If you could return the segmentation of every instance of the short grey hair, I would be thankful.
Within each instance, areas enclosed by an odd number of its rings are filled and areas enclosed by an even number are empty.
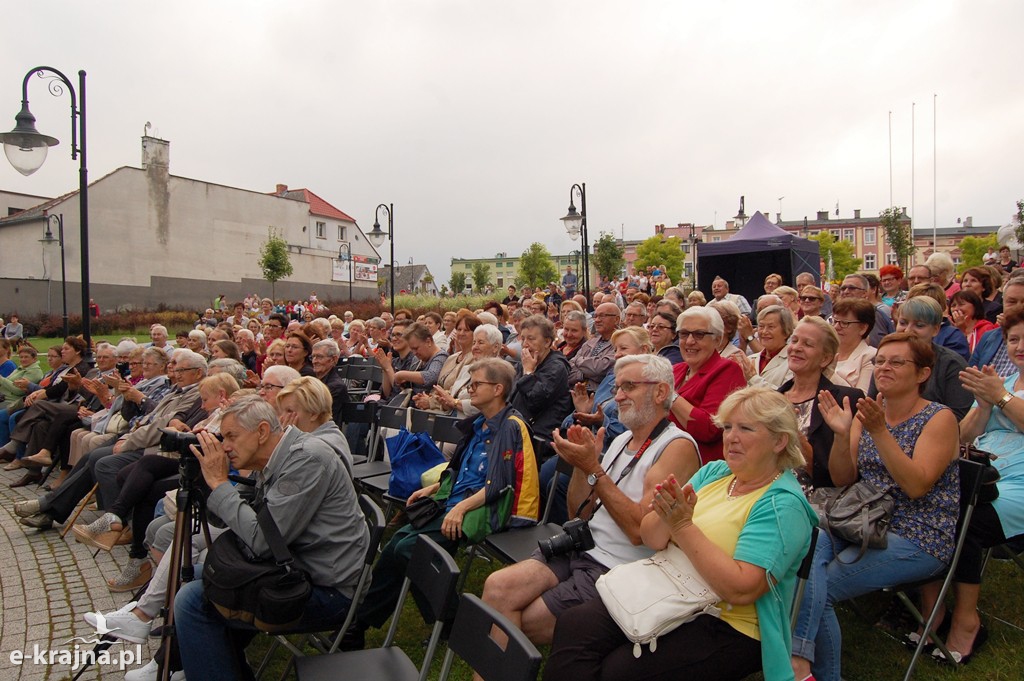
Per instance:
[[[167,328],[161,324],[153,324],[150,329],[151,334],[157,331],[162,331],[163,335],[167,336],[168,334]]]
[[[771,305],[761,310],[757,316],[759,324],[763,318],[770,314],[774,314],[778,315],[780,325],[784,334],[787,338],[792,335],[795,327],[794,317],[788,308],[780,305]]]
[[[116,347],[116,351],[119,356],[127,356],[139,346],[136,342],[129,340],[121,340]]]
[[[246,328],[241,328],[235,332],[236,339],[245,338],[251,341],[255,341],[255,337],[252,331]]]
[[[501,346],[503,338],[501,333],[497,326],[489,324],[482,324],[473,331],[473,336],[481,335],[485,337],[484,339],[488,344]]]
[[[317,342],[313,346],[314,351],[318,349],[325,350],[330,357],[335,358],[340,357],[340,350],[336,342],[332,339],[326,339]]]
[[[188,336],[190,340],[197,340],[201,341],[203,347],[205,347],[207,342],[207,334],[203,330],[199,329],[194,329],[188,332]]]
[[[688,308],[681,313],[677,319],[677,323],[676,328],[677,332],[681,329],[685,321],[691,319],[698,319],[706,323],[709,330],[714,338],[721,339],[724,334],[724,323],[722,317],[717,311],[701,306],[695,306]]]
[[[264,380],[268,377],[282,385],[286,385],[292,381],[300,377],[300,373],[291,367],[280,365],[274,365],[266,368],[263,376]]]
[[[382,329],[386,328],[387,324],[381,317],[373,317],[365,322],[365,326],[371,326],[377,329]]]
[[[499,320],[493,313],[483,311],[476,314],[477,318],[478,318],[482,325],[497,327]]]
[[[563,321],[563,326],[565,322],[572,321],[579,322],[585,333],[588,331],[588,321],[586,313],[576,310],[572,310],[565,314]]]
[[[615,362],[614,369],[616,377],[625,368],[634,364],[642,364],[642,376],[646,380],[668,385],[670,389],[666,402],[661,407],[669,408],[676,395],[674,387],[675,382],[672,365],[669,360],[659,355],[649,354],[637,354],[622,357]]]
[[[143,359],[147,358],[158,363],[162,367],[166,367],[171,358],[160,348],[154,347],[144,348]]]
[[[176,353],[175,360],[177,368],[196,369],[201,369],[204,375],[207,373],[208,367],[207,361],[202,355],[186,349]]]
[[[236,360],[232,358],[220,358],[208,362],[208,373],[211,373],[215,368],[220,373],[226,373],[232,376],[240,385],[244,384],[246,377],[246,367]]]
[[[242,429],[248,432],[256,432],[261,422],[267,422],[271,428],[271,432],[277,433],[282,430],[280,422],[273,406],[262,398],[256,395],[247,395],[237,399],[222,410],[221,417],[222,422],[229,416],[234,417]]]

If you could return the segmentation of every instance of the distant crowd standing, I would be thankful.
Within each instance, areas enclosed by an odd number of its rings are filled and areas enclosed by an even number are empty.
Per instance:
[[[332,315],[317,299],[281,305],[253,296],[232,304],[221,296],[172,342],[163,326],[152,327],[148,344],[97,345],[95,368],[84,363],[85,343],[73,337],[48,355],[48,374],[25,343],[15,364],[8,338],[0,339],[0,456],[32,482],[50,465],[62,470],[46,495],[14,507],[24,526],[45,530],[65,521],[95,484],[100,517],[74,528],[76,539],[107,550],[127,544],[130,563],[107,583],[116,592],[149,586],[133,609],[104,614],[114,637],[144,642],[163,603],[174,514],[165,507],[177,482],[175,455],[159,451],[160,428],[197,432],[205,450],[202,474],[211,491],[208,507],[259,556],[270,552],[251,504],[266,505],[318,591],[305,615],[328,630],[357,607],[345,648],[362,647],[365,630],[385,624],[416,540],[425,533],[451,552],[468,540],[470,516],[487,508],[489,533],[535,525],[549,495],[555,495],[550,521],[586,520],[592,542],[561,554],[541,552],[489,575],[481,596],[537,642],[552,645],[545,678],[741,678],[760,670],[767,680],[841,679],[841,634],[835,603],[895,584],[941,576],[951,560],[960,505],[957,461],[961,442],[997,454],[999,498],[977,508],[956,573],[955,605],[941,634],[958,664],[978,653],[988,635],[977,614],[984,550],[1024,535],[1024,273],[1002,254],[956,278],[950,256],[939,253],[905,272],[895,266],[849,276],[826,292],[812,273],[766,276],[763,295],[749,302],[718,276],[707,293],[674,287],[662,267],[596,286],[588,301],[573,270],[540,290],[509,288],[479,309],[416,314],[404,308],[367,319]],[[352,591],[367,539],[355,495],[352,454],[366,451],[366,429],[344,421],[344,406],[357,391],[362,399],[456,416],[464,434],[439,480],[410,495],[408,503],[434,495],[444,508],[427,524],[401,526],[380,555],[366,601]],[[639,656],[598,593],[597,582],[608,570],[670,550],[682,552],[719,597],[720,616],[703,613]],[[821,532],[794,628],[789,623],[797,572],[818,521],[807,495],[861,479],[889,492],[896,503],[885,549],[866,549]],[[190,679],[244,678],[243,650],[254,632],[224,619],[203,600],[201,579],[185,588],[175,603],[183,670]],[[355,359],[381,366],[382,382],[366,392],[338,370]],[[229,457],[233,468],[257,477],[257,501],[247,500],[227,478]],[[156,661],[126,678],[156,678]],[[920,599],[930,609],[938,589],[929,584]],[[193,551],[201,563],[207,539],[197,536]]]

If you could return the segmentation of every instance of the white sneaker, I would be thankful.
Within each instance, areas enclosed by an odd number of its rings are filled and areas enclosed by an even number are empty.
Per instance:
[[[159,668],[155,659],[144,666],[134,670],[128,671],[125,676],[125,681],[157,681],[159,674]],[[185,675],[183,671],[177,671],[170,674],[170,681],[185,681]]]
[[[130,608],[126,607],[120,610],[105,614],[97,613],[87,613],[85,618],[88,623],[95,628],[99,635],[104,635],[134,643],[143,644],[147,642],[153,622],[144,622],[132,613],[134,606]]]
[[[115,614],[121,614],[131,612],[138,605],[138,601],[132,601],[119,609],[103,615],[105,617]],[[97,611],[98,612],[88,612],[83,615],[83,619],[91,626],[95,629],[97,627],[98,617],[96,616],[103,614]]]

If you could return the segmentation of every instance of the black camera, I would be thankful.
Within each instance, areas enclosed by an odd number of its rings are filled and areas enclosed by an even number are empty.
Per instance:
[[[196,434],[188,432],[182,432],[167,428],[163,428],[160,440],[160,449],[166,452],[177,453],[179,457],[179,473],[182,485],[200,483],[202,482],[202,472],[199,462],[191,450],[191,445],[195,445],[201,449],[200,443]],[[219,434],[214,435],[219,441],[223,441],[223,437]]]
[[[128,362],[119,362],[116,364],[116,368],[122,380],[127,380],[130,376],[130,366]]]
[[[595,543],[588,521],[576,518],[562,525],[563,533],[559,534],[538,542],[541,551],[546,560],[550,560],[554,557],[573,552],[579,553],[595,548]]]

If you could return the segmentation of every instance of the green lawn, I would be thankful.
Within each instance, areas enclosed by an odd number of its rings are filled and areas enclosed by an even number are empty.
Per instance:
[[[990,638],[985,648],[970,664],[958,670],[947,668],[926,659],[921,660],[915,670],[915,678],[942,681],[1017,681],[1024,678],[1024,656],[1019,654],[1024,645],[1024,573],[1008,562],[994,561],[987,570],[981,600],[982,619],[990,629]],[[847,607],[840,607],[839,616],[844,635],[843,676],[846,681],[871,681],[902,678],[911,655],[900,643],[883,631],[872,626],[872,622],[885,610],[889,597],[883,593],[858,599],[857,606],[867,619]],[[410,598],[402,614],[397,643],[418,665],[422,659],[429,630]],[[486,575],[498,567],[479,558],[473,564],[465,591],[480,595]],[[268,637],[260,637],[249,647],[249,658],[255,665],[260,660],[269,643]],[[461,681],[470,679],[471,671],[457,660],[450,678]],[[286,658],[283,652],[278,652],[276,662],[267,678],[280,678]],[[387,630],[370,630],[367,634],[367,647],[380,644]],[[429,679],[437,680],[444,652],[443,646],[435,658]],[[456,560],[460,566],[465,566],[466,554],[461,550]],[[287,678],[295,679],[294,671]]]

